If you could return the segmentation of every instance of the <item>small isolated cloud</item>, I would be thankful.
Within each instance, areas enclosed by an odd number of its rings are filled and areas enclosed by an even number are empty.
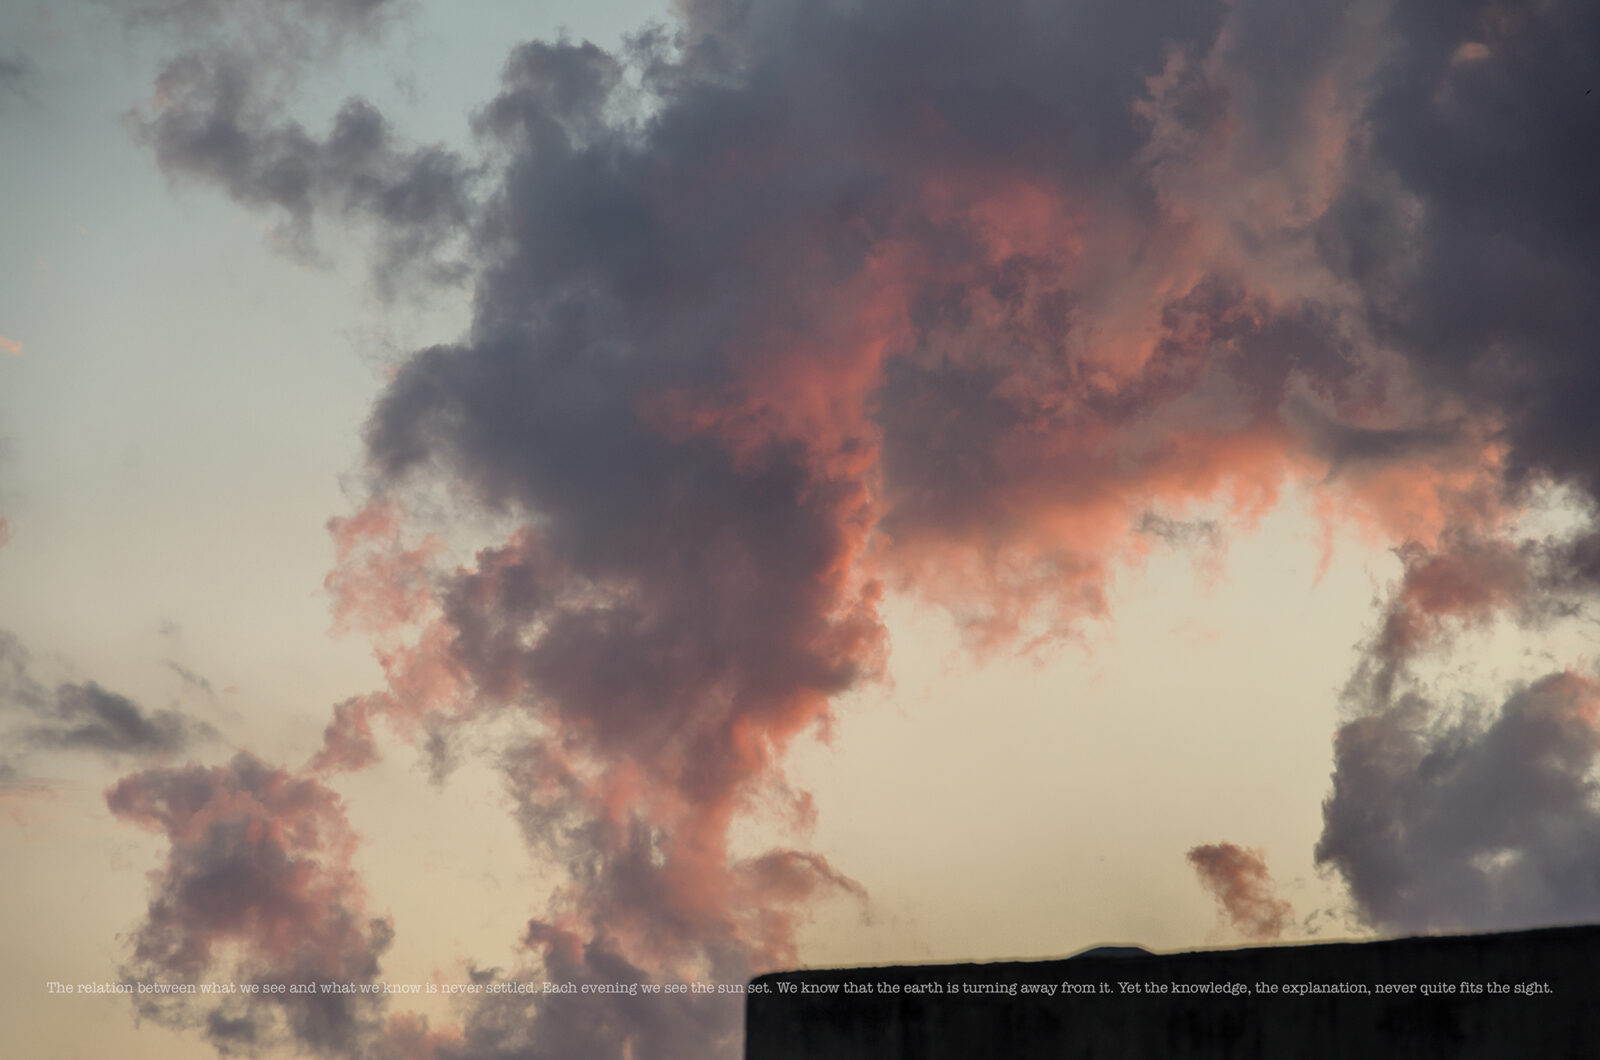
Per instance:
[[[23,353],[23,347],[17,342],[8,338],[4,335],[0,335],[0,353],[3,353],[15,356],[21,356]]]
[[[185,685],[208,698],[214,699],[216,695],[214,687],[210,681],[205,677],[172,660],[165,660],[165,665],[182,680]]]
[[[50,690],[33,675],[31,656],[12,633],[0,630],[0,735],[9,749],[21,752],[89,752],[111,760],[158,761],[179,755],[218,737],[215,728],[175,710],[152,710],[93,681],[63,683]],[[12,763],[20,768],[21,758]]]
[[[1281,935],[1291,916],[1291,904],[1275,895],[1272,880],[1261,852],[1225,842],[1193,847],[1186,855],[1204,886],[1213,893],[1221,909],[1235,928],[1248,937],[1259,940],[1274,939]]]

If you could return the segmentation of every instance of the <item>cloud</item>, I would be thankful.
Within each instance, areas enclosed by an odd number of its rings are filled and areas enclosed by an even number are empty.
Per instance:
[[[679,47],[648,36],[619,56],[573,43],[519,47],[479,125],[507,156],[502,185],[490,200],[475,323],[468,338],[417,352],[378,404],[366,433],[380,499],[446,477],[468,508],[520,521],[521,529],[435,581],[438,611],[412,649],[388,650],[392,687],[370,704],[402,726],[514,712],[540,732],[505,764],[529,843],[572,873],[529,945],[546,966],[571,953],[575,968],[613,960],[648,975],[732,979],[796,959],[794,932],[808,902],[858,890],[824,859],[792,849],[741,859],[728,850],[731,821],[783,801],[779,755],[796,735],[828,725],[836,696],[881,673],[885,643],[876,608],[886,578],[964,608],[978,639],[1011,636],[1043,609],[1063,627],[1103,611],[1108,572],[1154,504],[1176,511],[1224,495],[1244,515],[1260,509],[1299,462],[1316,466],[1276,408],[1297,371],[1338,393],[1350,368],[1327,311],[1303,296],[1251,292],[1238,264],[1189,246],[1140,179],[1148,123],[1132,109],[1182,33],[1204,48],[1221,12],[1198,8],[1154,34],[1134,15],[1085,26],[1077,17],[887,5],[767,23],[690,19]],[[582,1021],[551,1005],[518,1026],[469,1022],[466,1040],[492,1056],[555,1035],[551,1056],[662,1050],[620,1005]],[[1138,262],[1138,241],[1170,238],[1192,257],[1176,277]],[[701,1025],[702,1048],[727,1048],[727,1025]]]
[[[325,135],[315,135],[287,114],[282,100],[314,64],[325,62],[355,39],[376,39],[401,6],[389,0],[304,0],[290,4],[186,2],[160,9],[138,9],[130,21],[169,32],[184,45],[161,69],[151,102],[126,116],[136,138],[152,150],[160,167],[171,176],[214,183],[243,205],[274,210],[281,219],[276,238],[302,258],[316,257],[316,219],[364,222],[377,239],[373,273],[382,291],[391,295],[408,278],[447,283],[459,277],[448,246],[464,232],[471,206],[469,169],[452,153],[440,147],[417,147],[401,142],[380,110],[364,99],[352,98],[341,107]]]
[[[1292,914],[1291,904],[1273,894],[1272,882],[1261,851],[1245,849],[1225,842],[1218,844],[1198,845],[1187,851],[1186,858],[1195,870],[1204,886],[1213,893],[1219,906],[1236,930],[1250,938],[1259,940],[1274,939],[1281,935]]]
[[[1533,633],[1574,617],[1592,616],[1598,566],[1595,533],[1586,526],[1568,537],[1521,540],[1454,535],[1437,549],[1401,548],[1403,570],[1343,696],[1350,715],[1336,734],[1332,790],[1324,803],[1324,830],[1316,848],[1317,860],[1337,870],[1347,883],[1356,911],[1365,921],[1387,932],[1526,927],[1591,919],[1600,913],[1600,893],[1592,886],[1600,856],[1600,800],[1593,774],[1600,734],[1593,677],[1559,670],[1517,688],[1496,708],[1447,695],[1427,681],[1425,664],[1450,659],[1452,646],[1464,633],[1509,618]]]
[[[22,356],[23,352],[22,346],[18,343],[4,336],[0,336],[0,353],[4,353],[16,356]]]
[[[1599,163],[1600,110],[1582,95],[1592,80],[1600,17],[1589,5],[1474,2],[1436,10],[1396,7],[1391,13],[1391,54],[1381,92],[1370,107],[1371,150],[1319,225],[1329,261],[1355,283],[1374,332],[1402,350],[1427,383],[1501,419],[1513,481],[1545,475],[1600,493],[1600,468],[1590,455],[1588,409],[1600,383],[1591,348],[1598,309],[1589,294],[1600,271],[1600,246],[1591,236],[1600,217],[1600,198],[1581,176]]]
[[[209,699],[216,698],[216,692],[211,682],[203,676],[172,660],[165,660],[164,664],[180,678],[186,686],[202,694]]]
[[[1418,693],[1408,693],[1386,712],[1356,718],[1341,727],[1335,744],[1336,780],[1324,808],[1325,829],[1316,849],[1318,861],[1339,870],[1363,919],[1387,933],[1498,929],[1592,921],[1600,912],[1600,802],[1593,774],[1600,748],[1600,709],[1593,680],[1574,674],[1558,672],[1518,690],[1493,714],[1453,716]]]
[[[329,773],[361,770],[378,761],[379,755],[370,720],[371,709],[366,698],[354,697],[336,705],[331,719],[325,729],[322,747],[313,756],[307,764],[308,769],[317,773]]]
[[[677,36],[648,32],[614,55],[587,44],[527,44],[512,52],[502,90],[477,121],[505,161],[484,213],[474,326],[461,340],[416,351],[379,402],[366,430],[377,498],[448,479],[466,511],[523,525],[435,583],[437,610],[411,648],[387,649],[392,687],[371,703],[399,725],[468,725],[485,713],[522,715],[542,733],[506,765],[529,842],[572,868],[573,887],[554,896],[572,947],[648,968],[756,967],[792,954],[792,923],[760,932],[726,843],[728,822],[781,790],[780,753],[794,735],[828,722],[836,696],[880,674],[885,646],[875,602],[889,585],[949,607],[979,649],[1048,643],[1109,612],[1107,584],[1116,565],[1184,526],[1249,527],[1292,480],[1315,488],[1325,511],[1407,545],[1408,585],[1378,640],[1375,661],[1439,639],[1439,626],[1524,600],[1558,566],[1501,541],[1532,481],[1574,477],[1518,433],[1514,392],[1476,386],[1392,290],[1432,291],[1453,260],[1416,254],[1402,233],[1430,241],[1449,181],[1390,135],[1421,102],[1407,94],[1439,30],[1357,4],[1317,3],[1291,25],[1261,3],[1097,12],[1021,5],[820,7],[688,4]],[[1271,936],[1287,916],[1247,851],[1201,846],[1192,860],[1245,932]],[[804,896],[848,889],[830,866],[791,860]],[[1583,314],[1579,288],[1565,278],[1535,302]],[[1574,341],[1526,311],[1516,325],[1544,341]],[[634,1033],[594,1023],[592,1049],[616,1049]],[[1528,249],[1505,267],[1542,275],[1556,265]]]
[[[471,1012],[460,1042],[441,1046],[438,1060],[478,1060],[491,1057],[593,1057],[597,1060],[621,1060],[633,1056],[736,1055],[741,1045],[740,1024],[742,998],[723,994],[590,994],[549,997],[540,1002],[514,998],[477,1005]],[[530,922],[523,944],[539,957],[540,975],[556,982],[608,986],[652,982],[650,970],[633,965],[602,941],[589,941],[578,934],[541,921]]]
[[[173,9],[198,36],[163,69],[157,98],[130,119],[166,171],[215,182],[243,204],[277,211],[302,247],[324,216],[360,217],[378,232],[379,265],[459,247],[474,290],[472,325],[456,340],[417,350],[396,372],[365,425],[371,501],[331,527],[340,558],[328,582],[338,626],[372,634],[387,686],[338,705],[309,768],[326,774],[371,763],[376,722],[438,749],[489,720],[518,733],[498,757],[527,842],[568,875],[522,938],[530,967],[580,978],[736,978],[796,959],[795,931],[809,903],[860,892],[835,866],[798,848],[735,854],[731,826],[754,815],[804,823],[807,805],[783,782],[782,754],[797,737],[828,731],[840,696],[882,675],[889,645],[877,609],[892,588],[947,607],[979,650],[1044,648],[1109,615],[1112,574],[1158,539],[1201,540],[1254,524],[1291,482],[1312,489],[1319,512],[1398,546],[1404,572],[1348,685],[1319,857],[1343,874],[1363,915],[1379,926],[1486,925],[1577,910],[1593,844],[1586,803],[1588,678],[1558,673],[1513,694],[1495,714],[1453,723],[1419,679],[1416,662],[1448,651],[1459,632],[1510,615],[1531,631],[1590,606],[1596,535],[1524,542],[1514,529],[1539,491],[1563,485],[1600,502],[1594,429],[1597,245],[1594,111],[1570,90],[1592,65],[1600,14],[1579,3],[1468,3],[1441,9],[1323,0],[1283,13],[1267,2],[1123,5],[682,3],[677,27],[647,29],[613,52],[575,42],[519,44],[476,124],[486,163],[407,145],[370,103],[351,101],[319,136],[286,113],[281,89],[351,38],[379,30],[387,4],[299,4],[307,25],[246,5],[270,32],[247,38],[217,4],[192,0]],[[667,1011],[599,997],[578,1006],[477,1007],[442,1056],[732,1055],[735,1023],[712,1003]],[[1189,855],[1242,931],[1274,935],[1287,915],[1257,855],[1223,843]],[[402,513],[439,486],[462,525],[511,527],[459,565]],[[1498,784],[1516,792],[1505,819],[1475,811]],[[1504,822],[1533,814],[1523,841]],[[350,943],[376,958],[375,932]]]
[[[216,735],[209,727],[174,711],[147,712],[125,697],[105,690],[92,681],[84,684],[62,684],[56,691],[54,710],[36,725],[26,730],[24,738],[39,747],[57,750],[81,749],[137,755],[169,755],[182,751],[198,738]]]
[[[356,629],[378,634],[419,621],[434,597],[428,578],[428,561],[442,549],[442,542],[432,537],[415,549],[404,549],[400,537],[400,514],[393,506],[375,500],[353,516],[329,520],[328,528],[336,547],[336,564],[323,583],[333,601],[335,631]]]
[[[392,1039],[409,1039],[417,1057],[433,1047],[425,1027],[412,1019],[393,1024],[385,1015],[383,994],[325,991],[320,984],[362,984],[376,981],[393,934],[391,921],[365,913],[362,885],[352,861],[357,841],[337,795],[319,783],[241,753],[225,766],[152,769],[126,776],[107,791],[106,802],[114,816],[166,836],[169,846],[164,865],[152,876],[152,894],[144,921],[131,936],[132,957],[123,975],[146,982],[270,984],[318,984],[311,992],[151,995],[137,997],[142,1015],[175,1026],[199,1028],[221,1055],[253,1054],[287,1043],[305,1056],[403,1055],[370,1047]]]
[[[0,722],[4,722],[7,742],[17,750],[34,753],[90,752],[111,760],[158,760],[174,757],[217,738],[216,730],[176,710],[150,710],[120,694],[106,690],[95,682],[63,682],[50,691],[33,676],[31,658],[14,634],[0,630]]]

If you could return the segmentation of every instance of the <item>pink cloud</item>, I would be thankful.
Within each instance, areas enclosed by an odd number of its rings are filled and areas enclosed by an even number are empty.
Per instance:
[[[1291,904],[1275,895],[1270,874],[1260,851],[1247,849],[1225,843],[1195,846],[1185,855],[1205,887],[1213,893],[1219,906],[1236,930],[1255,940],[1275,939],[1281,935],[1291,914]]]

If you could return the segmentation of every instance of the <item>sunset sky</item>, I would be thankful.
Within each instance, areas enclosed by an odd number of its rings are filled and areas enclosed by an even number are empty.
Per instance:
[[[0,1054],[31,1057],[736,1058],[741,1004],[726,997],[77,996],[49,992],[54,983],[736,983],[780,967],[1053,957],[1111,941],[1159,950],[1571,923],[1600,918],[1600,679],[1593,644],[1600,571],[1600,96],[1600,7],[1575,1],[1056,3],[815,0],[448,4],[431,0],[20,0],[0,12]]]

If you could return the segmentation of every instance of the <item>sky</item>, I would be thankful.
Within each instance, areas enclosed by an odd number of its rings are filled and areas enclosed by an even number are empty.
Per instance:
[[[1056,957],[1108,942],[1165,950],[1569,924],[1600,917],[1600,683],[1592,641],[1600,570],[1600,393],[1599,9],[1571,1],[1142,3],[717,0],[590,4],[352,0],[21,0],[0,10],[0,1044],[6,1055],[478,1059],[739,1056],[736,994],[489,994],[511,983],[734,985],[774,968]],[[136,995],[52,992],[49,984],[354,984],[351,992]],[[419,997],[361,991],[379,983],[432,985]]]

